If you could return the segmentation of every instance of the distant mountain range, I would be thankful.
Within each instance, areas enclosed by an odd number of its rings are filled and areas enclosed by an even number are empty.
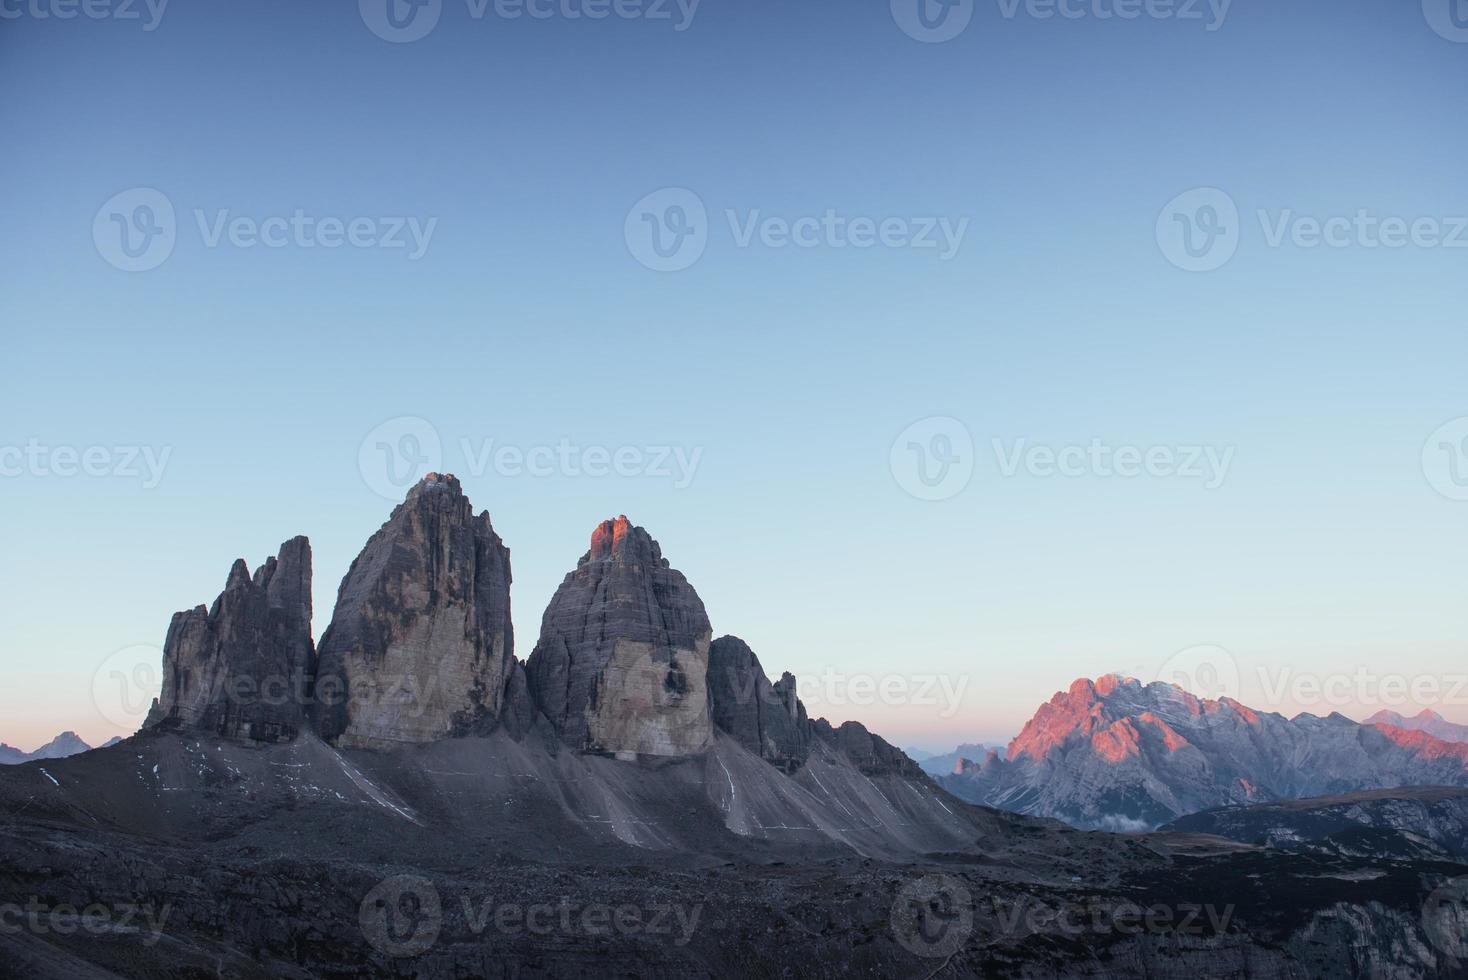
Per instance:
[[[94,748],[72,731],[66,731],[32,752],[28,753],[4,743],[0,743],[0,765],[15,765],[27,762],[65,758],[88,751]],[[114,737],[98,747],[109,747],[123,741],[118,737]]]
[[[1004,753],[989,753],[982,761],[961,763],[956,773],[939,778],[944,787],[962,799],[1026,814],[1058,818],[1081,828],[1149,829],[1190,813],[1221,806],[1330,795],[1393,787],[1437,785],[1468,786],[1468,744],[1432,735],[1426,726],[1458,728],[1427,712],[1411,720],[1412,727],[1382,722],[1362,724],[1336,713],[1323,717],[1303,713],[1293,718],[1255,710],[1229,698],[1205,701],[1173,685],[1110,675],[1094,681],[1083,678],[1042,706]]]
[[[952,751],[940,754],[911,749],[906,750],[908,756],[918,763],[922,770],[933,776],[945,776],[953,773],[960,760],[981,761],[992,749],[984,744],[976,743],[964,743]]]
[[[1384,725],[1414,731],[1421,731],[1440,739],[1452,742],[1468,742],[1468,725],[1462,725],[1449,722],[1436,712],[1425,708],[1415,716],[1406,717],[1394,711],[1382,710],[1365,720],[1365,724]]]

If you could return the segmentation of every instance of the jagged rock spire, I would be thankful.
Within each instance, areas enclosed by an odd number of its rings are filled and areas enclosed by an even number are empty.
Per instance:
[[[311,548],[305,536],[284,542],[277,557],[270,558],[251,575],[243,559],[234,562],[223,591],[208,610],[203,605],[174,614],[164,646],[162,691],[145,725],[167,724],[231,737],[267,741],[292,740],[305,726],[307,691],[314,652],[311,635]]]
[[[344,746],[378,748],[455,736],[488,733],[511,715],[517,728],[529,722],[525,688],[514,657],[510,605],[510,555],[484,511],[476,516],[456,477],[431,473],[415,486],[363,549],[341,583],[331,625],[322,638],[314,697],[316,723],[322,736]]]
[[[683,575],[671,567],[648,532],[623,516],[601,523],[592,533],[590,549],[557,590],[543,616],[540,638],[526,665],[532,696],[562,740],[581,750],[677,757],[703,751],[713,739],[706,684],[711,627],[701,600]]]

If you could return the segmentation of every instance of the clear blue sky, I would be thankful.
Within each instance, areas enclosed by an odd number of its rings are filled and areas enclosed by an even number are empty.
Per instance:
[[[1013,734],[1038,703],[1080,675],[1154,671],[1180,649],[1219,643],[1251,678],[1262,668],[1320,675],[1356,669],[1442,679],[1468,669],[1468,504],[1438,494],[1423,473],[1423,444],[1442,423],[1468,415],[1468,249],[1271,246],[1255,213],[1448,219],[1468,214],[1468,47],[1433,32],[1417,3],[1236,1],[1219,30],[1193,20],[1042,19],[978,2],[967,30],[945,43],[919,43],[898,28],[887,2],[704,0],[686,31],[665,20],[472,17],[463,0],[443,0],[438,25],[419,41],[391,44],[369,31],[355,3],[170,3],[159,22],[21,17],[0,24],[0,124],[7,160],[0,294],[6,356],[0,446],[145,446],[170,452],[161,482],[26,469],[2,479],[0,739],[29,748],[67,727],[97,740],[122,729],[93,704],[93,673],[117,651],[162,641],[172,611],[214,599],[234,557],[257,562],[299,532],[315,544],[318,635],[349,561],[391,508],[358,466],[363,438],[386,419],[421,416],[442,439],[442,457],[512,548],[519,656],[529,655],[544,605],[599,520],[623,512],[650,529],[704,597],[716,630],[745,636],[772,674],[940,675],[965,688],[957,711],[909,703],[816,709],[859,719],[900,743],[939,746]],[[1003,475],[990,444],[1233,447],[1227,478],[1212,490],[1193,478]],[[746,216],[967,219],[961,250],[739,247],[724,211]],[[209,246],[193,212],[263,220],[300,211],[312,217],[437,219],[427,249]],[[702,451],[694,478],[474,475],[459,446],[675,446]],[[1215,272],[1183,272],[1160,250],[1155,229],[1168,201],[1196,187],[1221,188],[1242,212],[1237,255]],[[961,420],[976,444],[971,483],[939,502],[914,499],[893,475],[888,452],[910,423],[937,415]],[[633,203],[663,188],[688,188],[707,209],[707,249],[690,269],[655,273],[638,262],[624,235]],[[140,187],[160,190],[176,211],[176,248],[149,272],[115,269],[94,244],[93,221],[112,195]],[[1273,704],[1246,681],[1245,701],[1294,713],[1297,703]],[[1468,723],[1468,690],[1441,712]]]

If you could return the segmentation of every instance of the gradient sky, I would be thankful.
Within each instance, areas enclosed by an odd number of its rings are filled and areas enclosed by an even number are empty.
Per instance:
[[[769,672],[811,677],[812,712],[860,720],[898,743],[934,747],[1012,736],[1040,702],[1075,678],[1119,670],[1150,678],[1200,644],[1226,648],[1244,701],[1273,710],[1370,714],[1386,675],[1438,685],[1423,702],[1468,723],[1468,506],[1435,490],[1423,448],[1439,425],[1468,416],[1468,248],[1271,247],[1255,213],[1439,219],[1468,215],[1468,45],[1439,36],[1417,3],[1235,1],[1221,27],[1174,19],[1040,18],[981,1],[962,35],[922,44],[901,31],[887,2],[705,0],[685,31],[666,20],[471,17],[463,0],[445,0],[434,31],[411,44],[382,41],[351,2],[172,3],[159,21],[37,18],[51,0],[30,0],[0,26],[0,125],[7,161],[0,281],[5,357],[0,446],[145,447],[170,453],[161,481],[34,471],[2,477],[0,739],[28,749],[68,727],[95,741],[128,729],[93,693],[118,666],[157,657],[172,611],[213,600],[236,556],[257,564],[297,532],[313,539],[319,636],[348,563],[390,509],[358,455],[375,426],[407,415],[428,421],[467,491],[512,548],[518,655],[530,654],[543,607],[601,519],[623,512],[650,530],[703,596],[716,630],[748,639]],[[738,247],[723,213],[968,220],[961,249],[947,262],[930,250]],[[1233,448],[1221,487],[1186,478],[1003,475],[990,443]],[[208,247],[193,210],[210,215],[438,219],[427,250]],[[460,448],[460,445],[677,447],[702,453],[689,486],[664,477],[476,474]],[[692,190],[708,208],[708,249],[690,269],[659,273],[638,264],[623,234],[633,204],[665,187]],[[124,272],[94,246],[92,221],[111,196],[138,186],[160,190],[177,210],[177,247],[157,269]],[[1209,273],[1183,272],[1158,248],[1158,214],[1180,193],[1221,188],[1242,212],[1237,255]],[[915,499],[888,454],[908,425],[932,417],[959,419],[975,443],[972,482],[939,502]],[[1267,691],[1268,679],[1356,675],[1349,706]],[[912,696],[845,700],[835,677],[898,678]],[[943,681],[959,703],[925,703],[917,688]]]

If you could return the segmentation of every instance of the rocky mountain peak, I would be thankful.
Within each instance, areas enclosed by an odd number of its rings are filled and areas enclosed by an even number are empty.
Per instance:
[[[1380,710],[1365,720],[1363,724],[1426,732],[1438,738],[1453,742],[1468,742],[1468,725],[1457,724],[1448,720],[1435,710],[1424,708],[1410,718],[1396,711],[1388,710]]]
[[[582,561],[643,562],[657,564],[667,567],[667,562],[662,556],[660,546],[643,527],[633,525],[624,514],[616,518],[604,521],[592,532],[590,550]]]
[[[1468,785],[1468,743],[1446,740],[1428,728],[1455,728],[1450,724],[1359,724],[1335,711],[1324,717],[1304,713],[1288,720],[1279,713],[1257,711],[1231,698],[1201,699],[1175,685],[1120,677],[1079,680],[1041,705],[1002,757],[955,769],[944,785],[969,801],[1059,818],[1087,827],[1134,828],[1155,825],[1179,814],[1206,807],[1395,785]]]
[[[507,715],[523,719],[524,686],[516,683],[510,605],[510,553],[494,530],[487,511],[476,516],[456,477],[432,472],[414,486],[356,558],[341,583],[331,623],[322,638],[315,690],[316,723],[322,736],[345,746],[378,748],[493,730]]]
[[[461,483],[455,475],[446,473],[429,472],[410,489],[405,498],[405,504],[426,496],[442,494],[452,498],[464,496]]]
[[[282,544],[278,555],[266,561],[252,574],[243,558],[232,563],[224,589],[207,610],[203,605],[174,614],[164,645],[162,691],[144,725],[164,724],[259,741],[291,740],[304,728],[306,698],[315,650],[311,634],[311,549],[306,537],[296,537]]]
[[[796,696],[796,678],[787,671],[775,685],[769,682],[757,657],[744,641],[735,636],[723,636],[710,645],[708,668],[709,697],[714,724],[731,735],[746,748],[786,771],[792,771],[804,763],[808,753],[809,726],[805,707]]]
[[[708,657],[712,631],[704,606],[687,579],[671,566],[646,530],[621,517],[601,523],[592,533],[591,549],[559,586],[543,616],[540,637],[526,664],[530,690],[562,740],[581,750],[676,757],[703,751],[713,737],[707,694]]]

